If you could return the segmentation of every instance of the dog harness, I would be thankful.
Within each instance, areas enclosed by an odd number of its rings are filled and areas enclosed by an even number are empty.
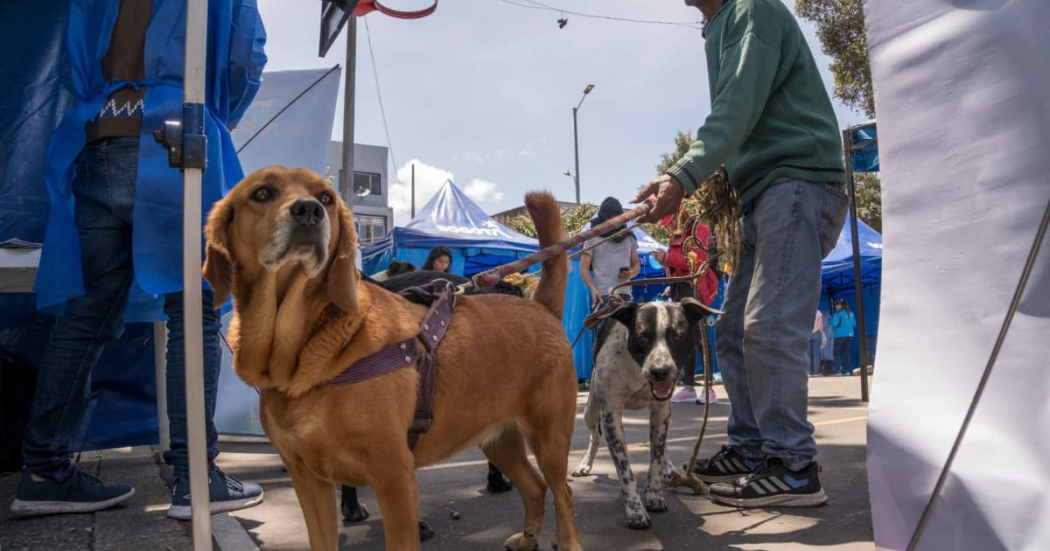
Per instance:
[[[415,415],[407,437],[410,450],[414,449],[420,436],[428,431],[433,421],[432,404],[434,391],[436,387],[436,350],[448,329],[455,304],[454,285],[446,284],[441,292],[418,288],[409,289],[400,293],[411,301],[431,305],[421,323],[419,333],[411,339],[390,345],[373,354],[359,360],[335,377],[325,382],[325,386],[338,386],[357,383],[378,377],[416,362],[419,378]],[[422,341],[423,349],[419,347],[417,341]]]

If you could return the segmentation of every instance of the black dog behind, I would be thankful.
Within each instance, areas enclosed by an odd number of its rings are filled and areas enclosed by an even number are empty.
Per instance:
[[[418,287],[423,287],[437,280],[446,280],[457,286],[469,282],[468,278],[453,274],[441,272],[416,270],[398,273],[382,281],[368,280],[395,293]],[[367,519],[371,513],[358,501],[356,487],[342,486],[341,510],[345,522],[357,522]],[[493,464],[489,463],[487,490],[492,493],[502,493],[512,489],[511,484]],[[491,288],[470,290],[467,294],[505,294],[523,297],[524,294],[520,288],[505,282],[500,282]],[[419,521],[420,540],[425,541],[435,534],[425,522]],[[391,271],[395,271],[393,262],[391,262]]]

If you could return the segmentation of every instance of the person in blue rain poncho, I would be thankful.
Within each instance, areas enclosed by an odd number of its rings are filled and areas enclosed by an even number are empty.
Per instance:
[[[51,209],[36,282],[37,308],[60,314],[45,352],[24,443],[25,464],[11,511],[20,514],[88,512],[107,508],[131,497],[135,489],[123,484],[106,484],[78,469],[72,461],[71,441],[85,420],[92,370],[104,346],[121,335],[130,295],[162,301],[168,329],[167,381],[171,450],[164,455],[174,472],[171,518],[190,518],[182,313],[182,173],[168,166],[167,150],[156,144],[151,133],[166,119],[181,119],[186,16],[184,0],[73,0],[70,5],[65,48],[70,74],[55,79],[70,81],[77,98],[51,137],[44,172]],[[207,168],[203,175],[203,214],[243,177],[228,130],[236,125],[257,92],[266,58],[263,49],[266,35],[254,0],[212,0],[208,5],[206,102]],[[220,363],[218,335],[221,320],[204,282],[204,362],[210,498],[213,512],[236,509],[261,502],[263,490],[257,485],[238,481],[216,468],[217,436],[213,421]]]

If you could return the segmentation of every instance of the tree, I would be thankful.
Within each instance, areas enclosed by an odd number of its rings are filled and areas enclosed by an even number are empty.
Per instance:
[[[562,220],[566,233],[571,236],[580,232],[593,218],[599,207],[592,203],[584,203],[572,208],[562,209]],[[537,237],[535,227],[531,218],[527,215],[522,214],[508,221],[509,227],[515,231],[529,237]]]
[[[876,173],[855,173],[855,180],[856,186],[855,199],[857,208],[858,218],[873,228],[877,232],[882,233],[881,181]]]
[[[662,154],[660,161],[656,166],[657,173],[658,175],[666,173],[668,169],[680,160],[696,140],[686,132],[678,131],[674,139],[675,145],[675,150],[669,153]]]
[[[871,118],[875,118],[875,107],[862,0],[795,0],[795,10],[798,16],[813,22],[824,53],[832,58],[830,68],[834,77],[834,96],[850,107],[864,113]]]

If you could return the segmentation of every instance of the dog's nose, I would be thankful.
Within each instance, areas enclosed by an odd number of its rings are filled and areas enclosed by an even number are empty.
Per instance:
[[[663,382],[669,380],[671,375],[672,369],[668,368],[662,369],[654,369],[650,371],[650,375],[653,382]]]
[[[301,198],[293,203],[290,208],[291,214],[294,221],[303,226],[314,226],[321,222],[324,218],[324,207],[320,202],[312,198]]]

